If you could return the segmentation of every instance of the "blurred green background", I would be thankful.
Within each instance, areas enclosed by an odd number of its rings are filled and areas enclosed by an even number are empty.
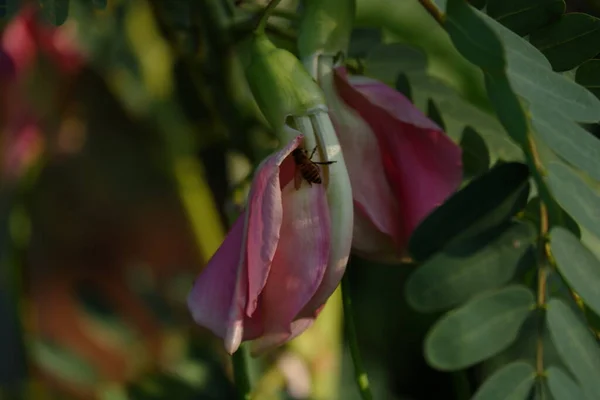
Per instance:
[[[252,26],[265,1],[189,0],[42,0],[40,17],[74,40],[87,59],[78,74],[63,70],[38,42],[31,46],[38,55],[34,64],[3,89],[2,138],[0,144],[3,166],[0,190],[0,399],[235,399],[230,360],[216,337],[193,323],[184,302],[194,279],[218,246],[243,205],[254,167],[278,146],[251,98],[235,48]],[[468,399],[480,377],[477,368],[452,375],[428,368],[422,356],[423,337],[438,315],[422,315],[407,307],[403,287],[413,265],[381,266],[353,257],[348,268],[360,347],[377,399]],[[410,43],[432,51],[433,57],[405,44],[411,33],[361,27],[354,31],[349,62],[371,75],[391,83],[407,93],[411,90],[389,70],[390,63],[423,85],[412,89],[413,101],[427,111],[429,93],[437,93],[450,137],[459,138],[466,123],[477,127],[481,135],[501,129],[475,80],[466,86],[460,84],[463,65],[447,63],[452,57],[420,37]],[[251,363],[257,399],[359,399],[343,335],[340,295],[337,291],[314,327],[288,345]],[[295,52],[298,1],[284,1],[266,28],[271,38],[278,45]],[[25,120],[37,127],[36,138],[21,149],[12,137]],[[515,144],[499,141],[490,149],[492,160],[512,154]],[[5,0],[4,28],[23,2]],[[425,13],[415,13],[414,26],[432,24]],[[22,160],[19,167],[7,167],[10,156]],[[480,172],[477,159],[471,161],[473,176]],[[491,161],[488,153],[482,168],[486,170]]]

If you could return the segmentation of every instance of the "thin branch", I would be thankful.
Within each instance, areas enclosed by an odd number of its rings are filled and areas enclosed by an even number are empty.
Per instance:
[[[444,24],[444,17],[435,4],[430,0],[419,0],[419,1],[424,8],[439,24],[443,26]]]
[[[270,17],[281,0],[271,0],[267,6],[265,7],[263,12],[258,22],[258,24],[255,31],[257,33],[264,33],[269,16]]]
[[[352,309],[349,280],[347,272],[345,273],[341,281],[343,305],[344,317],[344,324],[349,343],[349,347],[353,362],[356,382],[358,386],[360,394],[363,400],[372,400],[373,398],[370,387],[368,376],[363,364],[358,346],[358,342]]]

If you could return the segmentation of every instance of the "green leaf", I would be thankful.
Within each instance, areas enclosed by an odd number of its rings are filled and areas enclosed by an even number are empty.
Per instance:
[[[572,289],[574,289],[591,309],[600,315],[600,293],[598,290],[600,287],[600,262],[577,238],[564,228],[558,227],[552,229],[551,234],[551,249],[560,272]]]
[[[445,132],[446,128],[442,117],[439,111],[434,102],[430,99],[429,101],[428,99],[427,114],[428,118],[430,119],[434,122]]]
[[[565,11],[565,2],[562,0],[489,0],[486,11],[488,15],[492,17],[509,29],[522,36],[526,35],[538,29],[559,18]]]
[[[589,329],[575,313],[560,299],[551,299],[547,306],[547,320],[552,339],[561,358],[580,383],[583,390],[586,394],[592,394],[594,398],[600,398],[600,381],[597,376],[600,369],[600,350]]]
[[[487,92],[501,122],[508,134],[518,143],[525,147],[527,140],[528,124],[522,107],[518,98],[512,89],[508,79],[504,74],[485,74],[485,84]]]
[[[530,38],[530,43],[538,48],[548,59],[553,67],[555,71],[567,71],[596,56],[600,51],[600,20],[590,15],[581,13],[568,13],[562,17],[559,21],[531,33]]]
[[[588,173],[592,177],[597,180],[600,180],[600,141],[576,123],[569,119],[559,112],[542,107],[532,106],[531,108],[532,124],[541,139],[557,154],[573,165]]]
[[[482,384],[471,400],[526,400],[536,377],[535,370],[531,364],[523,361],[516,361],[506,365],[497,371]]]
[[[66,20],[68,16],[69,6],[69,0],[40,0],[40,4],[42,13],[47,19],[51,24],[58,26],[62,25]]]
[[[92,0],[92,3],[95,8],[100,9],[105,9],[107,5],[107,1],[109,0]]]
[[[600,98],[600,60],[594,59],[585,62],[578,67],[576,71],[575,81],[581,85],[585,87],[591,92],[598,98]]]
[[[485,70],[504,70],[506,62],[502,45],[495,33],[474,13],[474,9],[463,0],[448,0],[446,4],[446,13],[444,25],[456,48],[467,60]]]
[[[535,305],[534,295],[529,289],[521,285],[515,285],[476,297],[463,306],[448,313],[437,322],[428,334],[425,343],[425,356],[429,364],[436,369],[449,371],[462,369],[471,366],[496,354],[508,347],[516,338],[521,326]]]
[[[489,170],[490,162],[490,156],[488,148],[482,137],[478,134],[476,130],[469,126],[467,126],[463,131],[462,137],[460,143],[462,154],[463,172],[466,177],[472,177],[477,176]]]
[[[536,232],[530,224],[516,224],[504,232],[492,242],[475,251],[464,251],[464,245],[459,243],[433,256],[411,275],[406,285],[406,295],[408,303],[414,308],[421,312],[438,311],[455,306],[484,291],[504,286],[513,277],[519,261],[529,246],[535,242]]]
[[[475,179],[468,185],[449,198],[444,204],[433,211],[414,231],[409,242],[410,252],[415,259],[421,261],[426,259],[440,250],[451,241],[467,237],[475,236],[500,225],[525,206],[529,191],[529,170],[524,164],[516,163],[504,163],[493,168],[487,173]]]
[[[548,165],[547,183],[558,203],[580,224],[587,228],[596,236],[600,237],[600,198],[588,184],[570,168],[557,162],[550,162]]]
[[[468,0],[469,4],[470,4],[474,7],[480,10],[483,9],[486,5],[486,0]]]
[[[555,400],[565,400],[584,399],[584,394],[578,384],[561,369],[554,366],[547,368],[546,375],[549,389]]]
[[[20,5],[20,0],[7,0],[0,3],[0,19],[3,21],[7,21],[15,15],[19,11]]]
[[[555,111],[559,110],[566,116],[578,122],[595,122],[599,119],[600,111],[600,101],[591,93],[568,78],[552,71],[550,64],[543,54],[528,42],[483,13],[476,11],[479,16],[493,29],[500,38],[506,51],[507,67],[507,72],[511,85],[515,92],[526,99],[529,103]]]
[[[581,232],[579,227],[572,217],[561,208],[557,206],[556,208],[559,208],[560,216],[555,218],[557,222],[553,223],[551,215],[550,219],[550,226],[561,226],[567,229],[577,237],[581,237]],[[535,226],[540,226],[540,200],[537,196],[530,199],[524,211],[524,219],[530,221]]]
[[[365,62],[366,73],[371,76],[388,83],[393,83],[398,75],[403,72],[407,72],[424,71],[427,67],[427,59],[424,53],[417,49],[404,44],[396,43],[390,44],[382,44],[373,47],[366,57]]]
[[[348,57],[355,58],[361,58],[366,56],[372,48],[381,44],[382,40],[382,34],[381,29],[373,28],[353,28],[351,35],[350,44],[348,50]]]
[[[401,93],[410,100],[413,101],[412,98],[413,100],[411,85],[406,74],[399,74],[394,86],[395,86],[396,90]]]

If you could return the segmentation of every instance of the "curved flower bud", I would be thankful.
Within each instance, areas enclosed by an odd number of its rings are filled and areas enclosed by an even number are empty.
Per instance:
[[[312,76],[317,76],[317,63],[320,55],[336,55],[341,52],[345,53],[348,48],[355,15],[355,0],[306,0],[303,4],[304,8],[299,30],[298,42],[299,56]]]
[[[319,77],[325,91],[332,119],[347,161],[355,205],[355,216],[353,248],[357,254],[379,261],[398,261],[403,256],[410,236],[417,225],[459,187],[462,179],[461,149],[447,137],[439,127],[411,104],[402,94],[382,83],[365,77],[348,77],[344,69],[339,68]]]
[[[256,36],[249,47],[246,73],[257,103],[285,146],[261,163],[253,181],[246,210],[238,220],[220,248],[197,279],[188,298],[188,305],[197,323],[207,327],[224,339],[226,351],[233,353],[243,340],[253,340],[253,353],[258,354],[292,339],[310,326],[341,280],[349,257],[353,219],[353,206],[349,177],[336,135],[324,104],[324,98],[320,88],[292,54],[275,48],[264,36]],[[318,166],[322,184],[309,184],[304,181],[301,168],[291,154],[300,147],[310,152],[315,149],[314,159],[304,161],[310,166]],[[284,123],[289,116],[298,130],[292,129]],[[330,165],[314,165],[309,162],[334,163]]]
[[[283,49],[277,48],[264,34],[255,34],[244,47],[245,63],[245,73],[256,102],[265,117],[276,133],[280,134],[284,132],[284,127],[286,118],[293,115],[304,115],[308,110],[324,105],[324,98],[321,90],[314,80],[305,70],[294,55]]]

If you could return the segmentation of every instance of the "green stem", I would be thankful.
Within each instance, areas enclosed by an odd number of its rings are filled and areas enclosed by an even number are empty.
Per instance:
[[[265,7],[263,12],[260,18],[256,29],[255,32],[260,34],[262,33],[264,34],[268,19],[270,17],[274,10],[280,2],[282,0],[271,0],[267,6]]]
[[[251,400],[251,383],[249,363],[249,352],[245,344],[242,344],[236,352],[232,356],[233,371],[234,375],[234,380],[238,394],[238,398],[241,400]]]
[[[368,376],[364,367],[360,354],[352,309],[352,304],[350,292],[350,287],[348,273],[345,273],[342,279],[341,285],[342,289],[342,293],[345,329],[349,344],[349,347],[353,363],[356,382],[362,399],[365,400],[372,400],[373,398],[370,387]]]

